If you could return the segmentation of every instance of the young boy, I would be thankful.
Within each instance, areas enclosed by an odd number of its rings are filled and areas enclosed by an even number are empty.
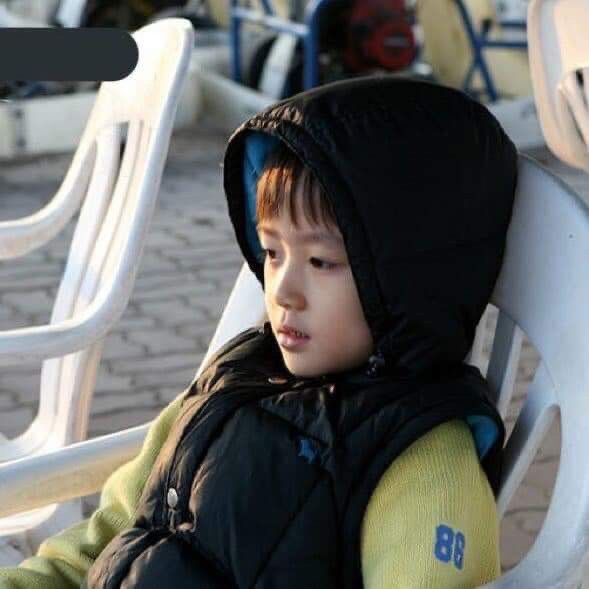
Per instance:
[[[479,371],[463,363],[500,268],[516,183],[517,150],[488,111],[456,90],[386,76],[356,79],[327,85],[282,101],[244,123],[230,138],[225,156],[224,181],[230,216],[244,257],[264,287],[268,322],[235,336],[214,355],[195,383],[163,411],[151,428],[140,455],[108,478],[99,508],[90,519],[43,543],[38,554],[17,568],[0,570],[0,589],[28,587],[153,588],[418,588],[475,587],[499,575],[498,524],[491,488],[496,489],[504,431]]]

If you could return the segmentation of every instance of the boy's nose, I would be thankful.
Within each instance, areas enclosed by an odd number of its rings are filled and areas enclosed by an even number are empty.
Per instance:
[[[292,308],[300,310],[304,307],[306,303],[302,285],[304,278],[299,268],[296,264],[284,263],[278,271],[271,277],[274,303],[285,308]]]
[[[282,307],[287,308],[292,308],[298,310],[302,310],[305,305],[305,299],[300,291],[281,289],[276,292],[275,300],[277,304]]]
[[[294,276],[285,276],[276,284],[275,295],[275,301],[277,305],[286,308],[293,308],[297,310],[304,308],[305,302],[305,298],[298,282]]]

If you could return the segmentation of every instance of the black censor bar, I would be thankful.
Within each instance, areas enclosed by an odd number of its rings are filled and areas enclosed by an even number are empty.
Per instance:
[[[126,31],[114,28],[0,28],[0,80],[5,81],[113,81],[122,79],[132,72],[138,62],[138,48],[132,36]]]

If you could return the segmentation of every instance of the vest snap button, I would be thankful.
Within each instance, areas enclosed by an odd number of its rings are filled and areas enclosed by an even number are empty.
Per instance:
[[[168,491],[167,496],[167,503],[169,507],[173,509],[177,506],[178,502],[178,495],[175,489],[171,487]]]
[[[288,382],[286,378],[280,377],[269,377],[268,380],[269,383],[274,384],[284,384]]]
[[[190,531],[192,528],[192,524],[189,522],[183,522],[177,526],[177,530],[181,532],[183,532]]]
[[[330,384],[328,387],[328,391],[330,394],[334,394],[336,389],[336,385],[334,384]]]

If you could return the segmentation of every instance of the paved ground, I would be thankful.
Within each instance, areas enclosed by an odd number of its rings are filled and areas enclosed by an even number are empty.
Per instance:
[[[149,421],[190,382],[201,360],[241,264],[222,196],[220,163],[225,140],[223,133],[200,126],[198,132],[184,131],[174,137],[163,180],[161,193],[131,301],[118,326],[107,338],[90,418],[90,437]],[[63,266],[73,227],[45,248],[17,261],[0,264],[0,330],[47,323]],[[527,550],[541,525],[550,497],[558,462],[560,432],[554,427],[502,523],[502,559],[505,569],[513,566]],[[69,156],[53,156],[14,163],[3,163],[0,167],[0,219],[15,218],[36,210],[53,194],[69,163]],[[0,431],[11,438],[23,431],[37,410],[40,364],[2,370],[0,377]],[[523,350],[515,403],[510,412],[510,424],[525,394],[525,387],[538,363],[534,350],[527,344]],[[556,162],[544,149],[535,154],[589,199],[589,177]],[[96,504],[96,495],[86,499],[86,512]]]

